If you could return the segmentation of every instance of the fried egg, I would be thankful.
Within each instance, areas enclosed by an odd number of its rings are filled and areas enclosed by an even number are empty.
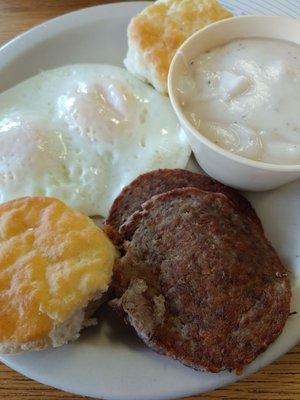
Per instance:
[[[140,174],[158,168],[182,168],[186,166],[191,152],[189,145],[172,109],[168,98],[160,95],[148,85],[140,81],[121,68],[108,65],[89,64],[67,66],[43,72],[19,84],[0,95],[0,203],[19,197],[31,195],[41,195],[57,197],[76,209],[88,215],[99,215],[106,217],[111,204],[122,188]]]

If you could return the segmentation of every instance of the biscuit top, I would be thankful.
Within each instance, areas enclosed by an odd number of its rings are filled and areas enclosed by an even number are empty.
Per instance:
[[[138,15],[132,19],[128,29],[129,46],[134,46],[138,51],[143,53],[144,61],[154,73],[153,79],[157,81],[157,85],[154,85],[157,90],[167,93],[167,79],[170,62],[179,46],[194,32],[213,22],[233,16],[232,14],[221,6],[216,0],[159,0],[146,8]],[[158,84],[161,88],[157,87]]]
[[[42,341],[56,325],[64,321],[79,309],[85,307],[95,294],[106,291],[111,278],[113,265],[117,252],[105,234],[87,217],[73,210],[57,199],[44,197],[26,197],[0,205],[0,342],[25,343],[31,341]]]

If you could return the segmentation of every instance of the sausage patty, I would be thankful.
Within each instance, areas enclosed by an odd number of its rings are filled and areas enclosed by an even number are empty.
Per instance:
[[[110,210],[106,223],[117,230],[133,212],[141,209],[141,204],[148,200],[153,196],[169,191],[176,188],[191,187],[195,187],[202,190],[212,192],[216,192],[224,194],[235,204],[238,209],[251,218],[262,228],[261,223],[250,203],[237,191],[222,184],[206,175],[199,173],[194,173],[187,170],[179,169],[158,169],[141,175],[133,181],[121,191],[120,195],[116,198]]]
[[[157,351],[196,369],[216,372],[226,369],[240,369],[253,360],[275,340],[282,330],[288,317],[291,293],[286,269],[264,235],[258,224],[249,218],[222,194],[205,192],[195,188],[185,188],[170,191],[154,197],[142,206],[142,210],[135,213],[119,228],[125,240],[126,254],[118,260],[115,266],[113,284],[118,298],[112,301],[112,306],[124,312],[126,318],[146,344]]]

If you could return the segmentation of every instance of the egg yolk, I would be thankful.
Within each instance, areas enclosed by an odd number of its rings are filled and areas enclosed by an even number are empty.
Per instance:
[[[16,115],[11,115],[4,118],[0,121],[0,144],[2,157],[0,155],[0,185],[7,185],[6,192],[11,191],[10,198],[17,197],[14,192],[15,188],[18,192],[22,184],[25,194],[31,194],[38,182],[45,172],[61,176],[64,171],[62,162],[66,154],[66,149],[62,139],[59,134],[43,125],[42,121],[38,122],[28,122]],[[28,173],[31,178],[28,180]],[[7,199],[0,199],[2,201]]]
[[[112,143],[122,135],[135,127],[138,101],[129,86],[116,80],[111,80],[103,82],[91,84],[87,86],[86,84],[79,84],[77,90],[66,95],[62,95],[58,100],[59,114],[67,123],[71,129],[76,129],[81,135],[86,136],[93,141],[102,141]]]

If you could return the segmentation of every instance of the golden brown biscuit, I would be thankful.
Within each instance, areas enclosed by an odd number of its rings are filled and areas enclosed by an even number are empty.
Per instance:
[[[89,218],[67,206],[57,199],[44,197],[27,197],[8,202],[0,206],[0,352],[11,353],[33,349],[41,349],[49,345],[58,346],[77,338],[81,329],[86,323],[86,307],[93,301],[99,299],[108,288],[112,274],[113,264],[117,256],[117,252],[105,233],[96,227]]]
[[[216,0],[158,0],[153,4],[144,9],[141,13],[133,18],[128,27],[128,52],[124,63],[127,69],[141,79],[152,84],[156,90],[162,93],[167,93],[167,79],[170,62],[179,46],[194,32],[213,22],[230,17],[233,15],[221,6]]]

